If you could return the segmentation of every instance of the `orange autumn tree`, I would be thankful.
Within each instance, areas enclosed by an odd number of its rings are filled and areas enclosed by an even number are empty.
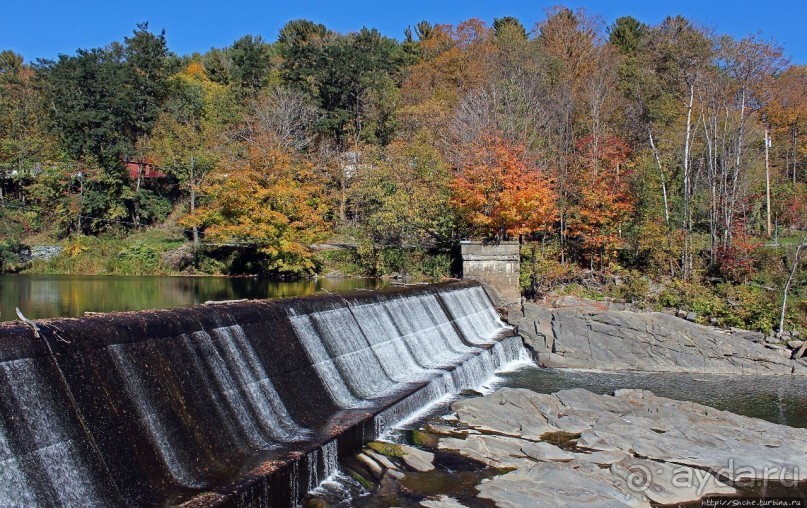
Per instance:
[[[526,155],[523,147],[509,144],[497,136],[488,136],[463,148],[465,162],[460,165],[451,184],[451,203],[469,226],[474,234],[485,239],[500,240],[536,231],[546,230],[556,220],[555,195],[552,184]]]
[[[573,205],[568,223],[568,237],[575,240],[580,245],[592,269],[597,259],[602,269],[605,258],[611,256],[622,243],[622,225],[633,211],[633,203],[628,183],[625,166],[630,150],[626,142],[620,138],[613,136],[606,136],[602,138],[587,137],[580,139],[577,144],[579,153]]]
[[[237,159],[213,172],[204,193],[206,204],[182,221],[186,226],[198,225],[204,228],[206,240],[256,247],[264,257],[264,270],[268,272],[298,275],[313,272],[315,268],[309,246],[324,239],[327,232],[325,217],[327,209],[320,184],[310,164],[298,155],[291,155],[266,140],[255,140],[245,158]]]

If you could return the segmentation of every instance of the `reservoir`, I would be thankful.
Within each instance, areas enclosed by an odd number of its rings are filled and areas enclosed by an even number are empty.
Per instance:
[[[366,279],[352,278],[281,281],[262,278],[200,277],[166,276],[105,276],[0,274],[0,321],[16,320],[15,307],[19,308],[28,319],[81,316],[85,312],[107,312],[186,307],[214,300],[262,299],[266,298],[299,296],[320,292],[339,292],[357,289],[374,289],[385,286],[388,282],[377,279]]]

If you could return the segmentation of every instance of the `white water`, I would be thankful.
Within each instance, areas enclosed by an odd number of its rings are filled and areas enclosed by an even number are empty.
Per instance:
[[[260,450],[276,449],[278,444],[302,439],[309,433],[294,423],[264,370],[260,365],[252,348],[239,325],[213,329],[209,334],[203,330],[175,338],[188,353],[189,362],[185,367],[191,371],[197,383],[204,385],[205,389],[195,391],[207,397],[203,404],[214,409],[217,423],[225,440]],[[145,380],[139,368],[148,358],[145,353],[137,358],[132,355],[132,346],[113,345],[108,348],[129,398],[136,401],[137,416],[146,430],[153,447],[159,453],[165,468],[179,484],[189,487],[200,487],[192,455],[178,446],[174,436],[177,431],[169,422],[175,421],[177,416],[167,412],[156,403],[153,391],[143,384]]]
[[[500,319],[482,287],[477,286],[453,291],[447,291],[440,293],[440,298],[444,301],[451,316],[462,332],[469,341],[476,344],[489,343],[491,338],[507,327]]]
[[[255,337],[247,337],[240,325],[225,326],[213,312],[217,326],[176,336],[116,343],[113,336],[104,346],[58,357],[59,362],[72,369],[70,379],[59,377],[51,357],[0,361],[0,443],[0,506],[104,506],[114,503],[115,489],[102,469],[114,460],[105,430],[127,421],[141,437],[137,452],[158,459],[154,478],[169,489],[206,489],[217,470],[216,453],[232,451],[230,462],[312,437],[310,431],[295,423],[270,377],[273,366],[265,364]],[[381,398],[415,391],[375,417],[377,434],[444,396],[481,385],[495,370],[520,355],[510,339],[496,342],[504,328],[482,288],[449,289],[379,298],[370,303],[332,301],[327,308],[303,314],[289,308],[289,319],[313,369],[337,407],[346,408],[377,408]],[[302,471],[297,461],[290,472],[292,492],[308,491],[338,474],[337,443],[334,439],[301,459],[310,466]],[[110,382],[99,386],[87,384],[76,374],[98,365],[110,372],[97,374]],[[63,392],[64,387],[85,397],[84,416]],[[137,487],[123,481],[123,496],[138,495]],[[106,412],[102,415],[93,414],[95,395]],[[236,496],[245,503],[255,502],[245,491]],[[105,403],[110,394],[100,390],[116,390],[113,403]],[[213,424],[207,428],[197,418]],[[93,418],[88,426],[81,418]],[[87,437],[89,431],[99,440]],[[269,488],[265,483],[254,488]]]
[[[506,326],[500,319],[483,289],[478,286],[434,294],[421,294],[362,304],[347,302],[348,308],[327,309],[302,315],[291,312],[290,319],[300,340],[321,379],[329,388],[332,399],[339,407],[350,408],[368,406],[370,401],[404,389],[408,383],[420,382],[426,384],[375,416],[373,420],[375,437],[382,436],[393,427],[414,418],[464,389],[481,387],[489,383],[497,369],[508,368],[528,357],[519,337],[498,338]],[[321,483],[317,468],[312,468],[308,477],[309,492]],[[308,464],[317,464],[321,451],[317,450],[307,456]]]
[[[462,389],[477,386],[502,365],[517,358],[520,353],[507,350],[493,339],[506,327],[501,321],[482,287],[471,287],[434,294],[423,294],[389,299],[380,303],[354,304],[348,302],[347,307],[327,309],[302,315],[291,315],[290,319],[319,377],[328,388],[333,402],[343,408],[368,407],[369,401],[400,391],[408,383],[429,382],[429,401]],[[445,314],[441,299],[451,315]]]
[[[29,450],[25,453],[14,453],[11,431],[0,416],[0,506],[11,507],[60,505],[71,506],[104,506],[106,502],[102,487],[94,475],[85,473],[92,470],[87,461],[87,447],[81,440],[82,435],[75,435],[76,422],[67,414],[69,410],[45,377],[47,370],[42,364],[47,362],[28,359],[0,363],[0,382],[3,394],[11,399],[3,401],[4,405],[14,405],[17,409],[14,415],[2,415],[20,419],[14,425],[25,432]],[[45,492],[51,493],[43,498]]]

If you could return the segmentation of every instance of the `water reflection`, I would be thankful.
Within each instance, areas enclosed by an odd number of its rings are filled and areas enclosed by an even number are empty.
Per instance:
[[[325,279],[284,282],[255,278],[140,276],[82,276],[60,275],[0,275],[0,321],[16,320],[15,307],[19,307],[26,316],[32,319],[52,317],[74,317],[82,315],[85,311],[104,312],[192,306],[210,300],[255,299],[305,295],[323,290],[335,292],[361,288],[373,289],[387,284],[383,281],[371,279]]]
[[[608,373],[585,371],[543,369],[536,367],[526,367],[516,371],[500,374],[504,386],[530,389],[542,393],[550,393],[569,388],[584,388],[595,393],[605,394],[621,388],[638,388],[647,389],[659,396],[680,400],[687,400],[742,415],[764,419],[776,423],[797,427],[807,427],[807,378],[795,376],[719,376],[699,374],[655,373]]]

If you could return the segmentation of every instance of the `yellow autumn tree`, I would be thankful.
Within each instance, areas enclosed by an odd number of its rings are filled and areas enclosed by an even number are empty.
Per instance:
[[[278,148],[279,144],[258,138],[252,140],[246,156],[221,165],[210,176],[204,192],[206,203],[183,221],[185,225],[202,227],[207,240],[256,248],[264,257],[265,271],[278,274],[298,275],[313,272],[315,268],[310,245],[323,240],[328,232],[325,217],[327,209],[321,185],[309,162],[297,153],[293,155]]]

